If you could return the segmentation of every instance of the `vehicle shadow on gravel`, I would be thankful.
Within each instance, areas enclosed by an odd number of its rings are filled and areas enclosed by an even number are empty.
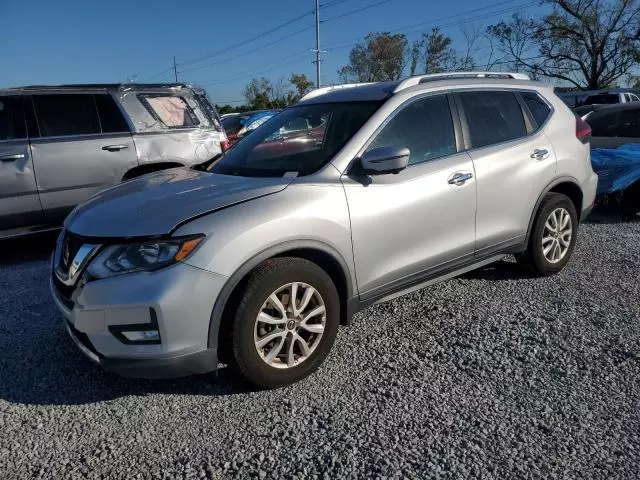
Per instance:
[[[124,378],[105,371],[85,358],[75,347],[61,328],[55,329],[55,338],[49,338],[50,344],[48,349],[43,349],[40,338],[32,345],[2,343],[3,353],[0,362],[0,399],[13,403],[29,405],[82,405],[110,401],[121,397],[163,395],[225,396],[250,392],[249,388],[235,378],[230,368],[222,366],[217,373],[174,379],[160,380],[132,379]]]
[[[464,274],[459,278],[476,280],[499,281],[505,281],[526,279],[531,278],[531,274],[524,268],[518,264],[509,256],[507,259],[490,264],[482,268]]]
[[[54,249],[58,231],[54,232],[45,232],[17,238],[5,239],[0,239],[0,266],[4,265],[8,266],[29,261],[49,259]]]
[[[609,224],[632,223],[640,223],[640,212],[636,215],[623,212],[617,205],[602,205],[593,210],[593,212],[587,217],[583,223],[592,224]]]

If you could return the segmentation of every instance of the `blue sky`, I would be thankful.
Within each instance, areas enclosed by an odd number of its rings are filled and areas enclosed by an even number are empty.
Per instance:
[[[241,102],[243,86],[253,77],[263,76],[276,80],[294,73],[304,73],[315,80],[315,69],[311,49],[315,48],[314,0],[251,0],[237,1],[191,0],[180,3],[166,0],[113,0],[106,2],[79,0],[0,0],[0,87],[36,84],[81,83],[133,81],[166,81],[174,79],[170,68],[174,54],[178,63],[179,79],[205,85],[215,103]],[[533,0],[456,0],[322,0],[321,17],[327,20],[321,27],[321,48],[329,51],[323,54],[322,83],[337,82],[337,69],[346,63],[351,46],[371,31],[406,31],[410,41],[439,24],[462,47],[461,24],[479,28],[508,17],[517,11],[533,14],[541,9]],[[302,15],[300,19],[266,36],[260,34]],[[353,15],[348,12],[374,5]],[[241,46],[237,45],[256,36],[260,37]]]

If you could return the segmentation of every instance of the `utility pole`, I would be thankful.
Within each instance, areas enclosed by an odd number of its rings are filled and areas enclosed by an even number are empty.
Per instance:
[[[320,27],[320,0],[316,0],[315,16],[316,18],[316,62],[315,60],[316,66],[316,87],[320,89]]]
[[[173,66],[175,82],[177,83],[178,81],[178,76],[176,60],[175,56],[173,56]]]

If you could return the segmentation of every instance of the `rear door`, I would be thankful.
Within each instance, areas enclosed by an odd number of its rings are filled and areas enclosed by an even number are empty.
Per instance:
[[[42,210],[38,194],[36,179],[28,138],[25,118],[21,98],[17,96],[0,96],[0,230],[15,228],[42,222]]]
[[[623,107],[598,111],[592,113],[587,120],[592,129],[592,135],[590,141],[592,148],[616,148],[622,145],[633,143],[640,143],[640,105],[634,103],[632,107]]]
[[[544,133],[544,125],[551,112],[550,106],[535,92],[523,92],[492,90],[478,90],[457,93],[459,105],[463,113],[463,129],[466,133],[465,142],[474,164],[477,186],[476,235],[476,257],[482,257],[518,244],[524,241],[532,213],[540,194],[553,179],[556,171],[556,157],[551,144]],[[530,111],[535,111],[539,121],[535,121]]]
[[[41,137],[32,139],[31,144],[33,159],[37,174],[37,183],[44,212],[51,221],[59,221],[76,205],[83,202],[95,193],[120,182],[127,171],[137,165],[136,150],[128,126],[110,94],[65,93],[61,94],[39,94],[32,97]]]

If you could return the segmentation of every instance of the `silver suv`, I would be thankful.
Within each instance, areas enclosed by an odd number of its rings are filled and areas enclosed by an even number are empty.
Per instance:
[[[139,175],[162,169],[202,164],[220,154],[227,139],[214,108],[202,89],[182,84],[111,84],[107,85],[73,85],[50,87],[26,87],[0,90],[0,238],[57,227],[72,209],[98,191]]]
[[[402,81],[333,87],[317,90],[263,124],[228,151],[205,172],[180,168],[143,176],[96,195],[69,215],[52,260],[51,290],[73,340],[86,355],[107,369],[124,375],[152,377],[194,374],[216,370],[218,359],[233,366],[241,376],[260,387],[276,387],[299,380],[314,371],[329,353],[340,324],[347,324],[356,311],[514,254],[537,275],[555,274],[567,264],[575,246],[579,221],[590,210],[598,183],[589,160],[588,127],[545,85],[511,74],[470,73],[414,77]],[[306,125],[304,134],[283,137],[280,127],[292,122]]]

